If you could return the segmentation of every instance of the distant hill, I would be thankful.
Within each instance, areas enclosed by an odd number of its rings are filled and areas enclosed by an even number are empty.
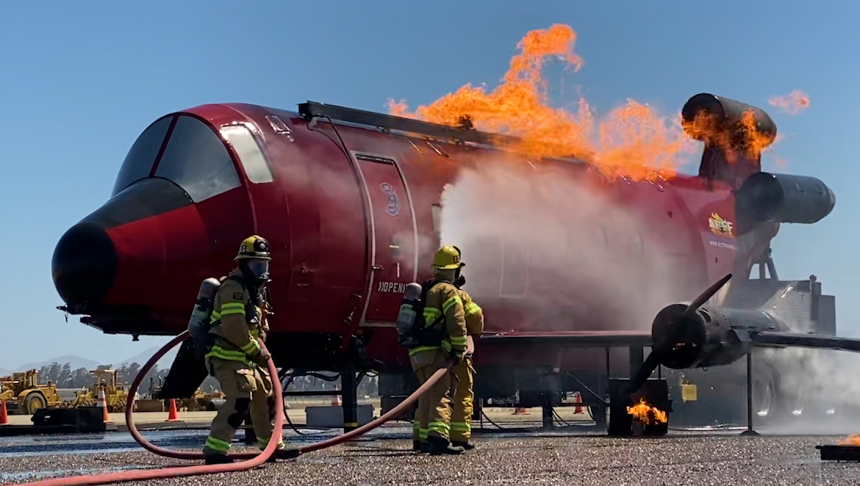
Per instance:
[[[112,363],[115,368],[118,368],[125,364],[137,363],[138,365],[142,366],[163,346],[154,346],[136,355],[117,363]],[[168,368],[173,362],[180,346],[177,346],[166,353],[163,357],[159,359],[158,364],[159,369]]]
[[[85,368],[88,370],[97,368],[101,363],[74,355],[66,355],[37,362],[26,363],[16,368],[17,371],[23,371],[31,369],[39,369],[43,366],[50,365],[55,362],[59,363],[61,365],[68,363],[70,364],[72,370],[80,368]]]
[[[102,365],[112,365],[113,368],[118,369],[125,365],[129,365],[133,363],[143,366],[162,346],[153,346],[127,359],[119,361],[104,360],[100,362],[75,355],[67,355],[36,362],[26,363],[11,370],[0,368],[0,376],[8,376],[14,371],[25,371],[31,369],[40,369],[44,366],[50,365],[55,362],[61,365],[69,363],[72,370],[83,368],[89,370],[93,370]],[[180,347],[176,346],[157,362],[159,369],[170,367]]]

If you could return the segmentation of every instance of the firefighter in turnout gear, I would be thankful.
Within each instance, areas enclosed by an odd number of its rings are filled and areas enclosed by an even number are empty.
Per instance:
[[[204,448],[207,464],[233,462],[227,455],[236,430],[243,422],[249,410],[260,448],[264,449],[272,437],[274,416],[271,378],[267,369],[267,361],[272,357],[262,352],[258,339],[265,341],[268,326],[264,312],[268,310],[264,289],[269,280],[270,245],[264,238],[254,235],[244,240],[235,259],[240,265],[227,276],[221,278],[221,284],[213,300],[210,334],[214,336],[214,343],[206,354],[205,361],[210,374],[218,380],[225,395],[225,402],[218,410]],[[287,449],[281,437],[278,437],[279,449],[271,458],[297,457],[297,448]]]
[[[466,450],[472,450],[474,446],[470,441],[474,394],[473,389],[475,372],[472,363],[472,356],[475,349],[474,340],[482,334],[484,326],[484,319],[482,310],[474,301],[465,290],[460,289],[461,299],[463,303],[465,320],[467,331],[467,349],[463,360],[459,362],[451,369],[456,378],[456,389],[452,398],[452,413],[450,435],[451,441],[453,445],[462,447]],[[461,283],[455,281],[455,285],[459,288]]]
[[[409,349],[410,361],[419,383],[423,385],[444,363],[449,356],[455,357],[460,363],[464,358],[468,342],[464,306],[461,291],[453,284],[460,279],[460,272],[464,264],[460,261],[461,253],[457,247],[445,245],[435,254],[432,266],[434,276],[428,283],[423,316],[426,322],[422,337],[422,345]],[[413,425],[414,448],[432,455],[464,453],[465,448],[451,444],[451,400],[455,387],[455,375],[449,372],[420,398]]]

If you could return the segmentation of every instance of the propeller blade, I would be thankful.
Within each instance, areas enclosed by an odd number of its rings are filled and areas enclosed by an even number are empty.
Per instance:
[[[732,275],[730,272],[706,290],[699,296],[688,306],[683,315],[688,316],[695,312],[698,308],[706,302],[715,294],[731,279]]]
[[[629,383],[629,391],[628,395],[635,393],[644,383],[653,372],[660,364],[661,360],[661,353],[652,347],[652,350],[641,366],[636,374]]]

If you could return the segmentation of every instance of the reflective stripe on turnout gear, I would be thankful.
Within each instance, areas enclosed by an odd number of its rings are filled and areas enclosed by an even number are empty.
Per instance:
[[[263,451],[267,446],[271,439],[272,438],[262,438],[258,437],[259,447]],[[280,449],[284,449],[286,445],[284,441],[283,440],[279,440],[277,444],[277,448]]]
[[[470,301],[464,308],[465,312],[465,316],[469,316],[473,314],[482,310],[474,301]]]
[[[222,359],[224,360],[241,362],[247,365],[253,369],[256,365],[256,363],[250,360],[244,352],[225,349],[216,344],[212,348],[205,356],[207,358],[213,357]]]
[[[213,310],[211,316],[210,323],[215,323],[220,321],[221,317],[227,315],[245,315],[245,308],[244,304],[237,302],[228,302],[223,304],[222,304],[219,310]]]
[[[224,452],[228,451],[231,447],[231,443],[209,436],[204,446],[214,451],[220,452]]]
[[[254,356],[261,351],[259,344],[256,339],[252,337],[249,341],[245,346],[241,347],[242,352],[249,356]]]
[[[424,312],[423,311],[426,326],[430,327],[438,317],[442,316],[442,312],[440,309],[428,307],[425,307]]]
[[[449,433],[449,427],[448,423],[435,421],[430,423],[429,422],[427,432],[434,432],[443,437],[448,437]]]
[[[455,296],[450,298],[443,303],[443,312],[446,313],[454,306],[459,303],[462,307],[463,303],[459,296]]]
[[[450,428],[451,432],[469,433],[471,429],[470,423],[458,422],[452,422]]]
[[[440,349],[440,347],[438,346],[421,346],[419,347],[413,348],[409,350],[409,356],[412,356],[420,352],[430,351],[434,351]]]
[[[461,336],[457,337],[453,337],[449,338],[452,347],[458,348],[461,347],[465,349],[468,343],[468,338],[465,336]]]

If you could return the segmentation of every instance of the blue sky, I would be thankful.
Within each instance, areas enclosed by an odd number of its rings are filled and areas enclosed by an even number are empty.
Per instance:
[[[860,325],[851,322],[850,303],[859,296],[852,283],[860,266],[853,252],[857,241],[858,165],[854,147],[860,103],[856,86],[860,68],[855,61],[860,35],[856,28],[860,4],[788,1],[656,2],[602,2],[438,1],[430,3],[384,1],[362,2],[244,2],[212,0],[205,2],[39,2],[5,2],[0,5],[0,139],[3,177],[0,253],[5,256],[0,292],[4,297],[0,368],[72,353],[107,362],[128,357],[165,339],[103,335],[54,309],[62,303],[53,286],[50,266],[54,245],[65,230],[107,200],[120,164],[137,135],[154,119],[168,112],[208,102],[249,102],[290,109],[308,99],[381,112],[388,98],[406,99],[412,107],[428,103],[466,83],[497,85],[525,32],[559,23],[569,24],[578,34],[576,50],[586,61],[580,73],[563,75],[558,69],[548,71],[558,106],[575,99],[575,85],[596,109],[605,113],[630,97],[674,113],[692,95],[704,91],[751,103],[769,111],[785,137],[775,150],[789,165],[776,171],[812,175],[825,181],[837,194],[837,206],[829,217],[813,226],[784,225],[773,249],[781,278],[805,278],[814,272],[828,293],[837,295],[838,328],[842,334],[860,336]],[[768,105],[768,99],[800,88],[811,96],[811,108],[797,116],[783,115]],[[764,155],[765,170],[774,170],[773,156]]]

